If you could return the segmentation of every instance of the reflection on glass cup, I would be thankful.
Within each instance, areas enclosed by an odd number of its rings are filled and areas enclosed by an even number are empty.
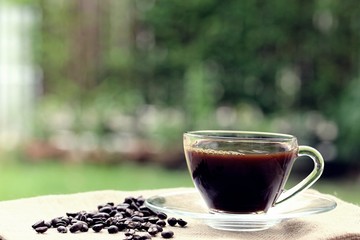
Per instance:
[[[296,136],[276,133],[233,131],[193,131],[184,133],[183,140],[186,159],[194,184],[205,201],[211,212],[238,213],[260,213],[267,212],[269,208],[292,197],[298,193],[308,188],[317,181],[323,172],[324,162],[320,152],[308,146],[298,146]],[[308,176],[289,190],[283,191],[294,162],[299,156],[308,156],[314,161],[314,168]]]

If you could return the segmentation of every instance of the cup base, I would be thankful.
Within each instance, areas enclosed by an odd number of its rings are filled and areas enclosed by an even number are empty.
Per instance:
[[[221,214],[236,215],[240,214],[242,215],[247,215],[245,214],[253,215],[264,214],[267,212],[265,211],[240,211],[242,212],[234,211],[227,211],[221,210],[210,208],[209,209],[209,213],[212,214]]]
[[[301,193],[295,198],[281,204],[275,206],[269,209],[268,213],[264,214],[210,214],[208,209],[198,191],[194,189],[184,189],[184,190],[164,192],[165,193],[148,198],[145,203],[151,210],[164,212],[169,215],[177,215],[188,219],[189,218],[200,220],[210,227],[221,230],[234,231],[261,231],[272,227],[284,220],[298,218],[330,211],[336,207],[336,202],[332,199],[324,195],[315,194],[310,192],[305,192]],[[184,201],[184,199],[190,199],[192,204],[189,204],[189,201]]]

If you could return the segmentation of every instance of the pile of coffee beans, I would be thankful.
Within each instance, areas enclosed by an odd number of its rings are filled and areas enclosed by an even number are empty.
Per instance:
[[[174,236],[174,232],[166,229],[167,225],[174,227],[175,226],[184,227],[188,224],[186,221],[180,218],[168,217],[164,212],[156,212],[148,208],[145,204],[145,198],[141,197],[126,197],[122,203],[116,205],[112,202],[110,202],[97,206],[97,210],[92,212],[83,211],[72,213],[66,213],[66,216],[57,217],[49,221],[40,220],[31,226],[38,233],[44,233],[51,228],[55,228],[60,233],[76,233],[92,231],[95,233],[106,231],[110,234],[115,234],[120,232],[124,232],[124,240],[147,240],[160,235],[164,238],[171,238]]]

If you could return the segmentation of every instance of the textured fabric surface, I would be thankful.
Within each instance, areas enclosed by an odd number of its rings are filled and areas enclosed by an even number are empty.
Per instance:
[[[176,191],[180,189],[157,189],[159,190],[127,191],[117,191],[109,190],[63,195],[52,195],[0,202],[0,239],[9,240],[24,239],[28,240],[49,239],[55,240],[59,239],[64,240],[70,239],[85,240],[102,239],[100,240],[115,239],[124,239],[124,233],[113,234],[109,234],[104,230],[99,233],[95,233],[91,230],[86,233],[79,233],[73,234],[69,233],[63,234],[58,233],[55,229],[50,229],[44,234],[37,234],[30,226],[39,220],[50,220],[56,217],[65,216],[66,212],[74,212],[82,210],[91,211],[96,209],[97,205],[108,202],[121,203],[126,196],[138,196],[149,197],[154,195],[171,191]],[[345,202],[332,196],[326,196],[333,198],[337,203],[336,209],[325,213],[308,216],[301,218],[284,221],[273,227],[267,230],[254,232],[232,232],[216,230],[209,227],[198,220],[188,219],[188,226],[184,228],[176,227],[167,227],[175,232],[174,239],[266,239],[287,239],[329,239],[333,240],[338,239],[360,239],[360,207]],[[162,239],[160,235],[152,239]],[[191,202],[191,199],[184,199],[182,200]]]

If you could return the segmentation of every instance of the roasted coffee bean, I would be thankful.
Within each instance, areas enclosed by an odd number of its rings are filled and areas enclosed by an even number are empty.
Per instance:
[[[113,225],[114,220],[115,219],[111,217],[107,219],[106,220],[104,223],[104,225],[108,226]]]
[[[178,224],[182,227],[185,227],[187,224],[188,223],[184,220],[180,218],[177,220]]]
[[[129,208],[133,209],[134,210],[139,211],[139,208],[137,204],[133,202],[134,203],[131,203]]]
[[[113,225],[111,225],[111,226],[107,228],[109,234],[113,234],[118,233],[119,230],[118,230],[117,226]]]
[[[116,210],[122,212],[124,212],[130,205],[126,203],[122,203],[124,204],[120,204],[116,206]]]
[[[78,220],[76,219],[71,219],[69,224],[74,224],[78,222]]]
[[[119,231],[122,231],[126,229],[127,225],[123,222],[120,222],[115,225],[117,226]]]
[[[137,222],[144,222],[144,219],[142,217],[138,216],[133,216],[131,220]]]
[[[132,197],[127,197],[124,199],[124,203],[131,204],[132,203],[134,198]]]
[[[131,229],[138,229],[141,225],[141,223],[139,222],[132,222],[132,221],[128,223],[127,227]]]
[[[109,218],[109,214],[104,212],[98,212],[100,213],[96,213],[93,217],[94,218],[107,218],[105,219]]]
[[[135,240],[140,240],[140,238],[141,236],[137,234],[133,234],[135,235],[132,235],[132,239]]]
[[[144,233],[146,234],[141,235],[139,240],[151,240],[152,238],[150,234],[148,233]]]
[[[181,226],[186,226],[187,222],[181,219],[170,218],[164,213],[160,212],[156,212],[144,205],[145,201],[144,197],[133,198],[135,197],[129,197],[125,199],[123,203],[116,205],[114,203],[110,202],[97,206],[97,211],[91,212],[82,211],[76,212],[67,212],[65,216],[55,218],[48,222],[41,220],[32,225],[36,232],[40,233],[44,233],[50,228],[56,228],[59,233],[64,233],[68,231],[72,233],[81,232],[87,232],[90,227],[95,232],[99,232],[103,229],[107,229],[111,235],[120,231],[127,231],[125,235],[127,239],[147,240],[161,232],[162,232],[164,236],[169,238],[173,236],[173,232],[164,229],[168,223],[171,227],[177,224]],[[144,234],[139,233],[144,231]]]
[[[80,230],[83,226],[83,222],[79,222],[81,221],[74,223],[69,229],[70,232],[73,233],[80,231]]]
[[[40,220],[42,221],[39,221],[32,225],[32,228],[35,229],[39,227],[45,227],[43,226],[47,227],[44,220]]]
[[[137,232],[133,229],[129,229],[125,232],[125,236],[128,236],[133,235]]]
[[[168,218],[167,221],[170,226],[175,226],[177,224],[178,220],[176,218],[172,217],[170,218]]]
[[[167,215],[164,213],[161,212],[157,214],[158,218],[164,220],[167,218]]]
[[[140,206],[144,204],[145,202],[145,198],[144,198],[141,196],[137,198],[137,204]]]
[[[78,220],[83,221],[85,222],[87,218],[85,215],[79,215],[77,218]]]
[[[96,224],[92,226],[92,230],[96,232],[100,232],[104,227],[104,225],[102,224]]]
[[[133,218],[135,216],[140,217],[144,217],[144,216],[143,212],[139,211],[134,211],[133,216],[132,214]]]
[[[67,212],[66,215],[69,217],[74,217],[75,218],[79,213],[80,212],[72,213]]]
[[[149,217],[148,221],[151,223],[155,223],[160,219],[157,217]]]
[[[65,218],[59,217],[60,218],[55,218],[50,221],[51,226],[53,227],[64,226],[68,226],[69,222],[69,220]]]
[[[91,217],[87,217],[85,222],[91,225],[92,223],[93,225],[93,218]]]
[[[112,211],[108,214],[112,217],[115,216],[118,212],[115,210],[110,210]]]
[[[144,217],[148,217],[152,215],[150,211],[146,210],[141,210],[142,213]]]
[[[48,227],[57,227],[58,224],[60,224],[58,223],[62,221],[62,218],[60,217],[56,218],[55,218],[49,221],[49,225],[51,225]],[[68,224],[68,221],[66,221],[66,224]]]
[[[127,217],[131,217],[133,214],[133,210],[129,208],[127,208],[124,213],[125,216]]]
[[[158,232],[162,232],[163,230],[163,228],[161,226],[157,225],[156,226],[158,230]]]
[[[166,226],[166,222],[163,220],[159,220],[155,223],[159,226],[164,227]]]
[[[151,235],[154,236],[159,232],[157,227],[155,226],[151,226],[153,227],[148,227],[150,228],[146,231]]]
[[[86,223],[81,225],[83,226],[80,228],[81,233],[82,232],[88,232],[88,228],[89,229],[87,224]]]
[[[104,212],[110,214],[110,213],[112,210],[113,209],[109,206],[106,206],[101,208],[100,207],[99,212]]]
[[[58,232],[61,233],[67,233],[68,230],[67,229],[65,226],[58,226],[57,229]]]
[[[170,230],[166,231],[163,231],[161,234],[162,237],[165,238],[172,238],[174,236],[174,232],[173,232]]]
[[[141,229],[147,231],[151,225],[151,223],[149,222],[143,222],[145,223],[141,223]]]
[[[35,230],[37,233],[45,233],[49,228],[46,226],[42,226],[40,227],[36,227]]]

